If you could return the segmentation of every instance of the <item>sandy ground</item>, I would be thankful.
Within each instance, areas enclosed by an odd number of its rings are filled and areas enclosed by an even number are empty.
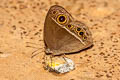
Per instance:
[[[0,80],[120,80],[120,0],[0,0]],[[46,14],[51,5],[55,5],[53,4],[58,4],[62,6],[68,10],[72,15],[75,18],[80,21],[84,22],[90,29],[92,33],[94,41],[94,46],[90,49],[81,52],[76,54],[68,55],[66,56],[72,59],[75,63],[76,65],[76,69],[66,74],[60,74],[51,73],[46,70],[43,69],[43,64],[42,64],[44,52],[43,33],[44,22]],[[38,52],[37,53],[39,53],[40,54],[31,59],[32,53],[32,52],[38,49],[39,48],[40,48]],[[33,47],[28,47],[28,46],[32,46]],[[29,43],[26,42],[31,42]]]

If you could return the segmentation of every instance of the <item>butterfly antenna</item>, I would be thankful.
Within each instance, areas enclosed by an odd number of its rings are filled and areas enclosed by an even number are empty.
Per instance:
[[[26,42],[27,44],[26,48],[27,47],[38,49],[34,51],[32,53],[31,59],[32,58],[39,54],[41,52],[37,52],[40,50],[45,48],[44,47],[40,48],[28,45],[30,44],[35,45],[40,45],[42,44],[38,44],[30,42]],[[43,52],[45,51],[40,51]],[[43,41],[42,39],[41,41]]]
[[[66,59],[64,58],[67,58],[65,54],[65,53],[61,56],[63,56],[63,59],[66,60],[64,61],[68,63]]]
[[[28,44],[38,45],[42,45],[40,44],[38,44],[30,42],[25,42]],[[41,41],[43,41],[42,39]]]
[[[39,50],[37,50],[32,53],[34,55],[31,56],[31,58],[33,58],[41,52],[38,52],[37,51]],[[33,53],[35,53],[36,51],[38,53],[34,54]],[[40,51],[43,52],[45,51]]]
[[[26,48],[27,47],[38,49],[41,49],[36,47],[30,45],[30,44],[35,45],[40,45],[42,44],[38,44],[30,42],[26,42],[27,44]]]

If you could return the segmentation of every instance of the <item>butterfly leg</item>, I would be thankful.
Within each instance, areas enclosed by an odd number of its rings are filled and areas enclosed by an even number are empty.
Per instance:
[[[51,54],[47,55],[45,53],[45,56],[49,56],[46,58],[48,58],[46,62],[48,62],[47,65],[48,67],[47,68],[49,72],[52,72],[54,70],[53,67],[54,59],[53,61],[54,55]]]
[[[53,56],[54,55],[50,55],[51,62],[51,66],[52,68],[52,64],[53,58],[52,60]]]
[[[43,57],[44,61],[44,66],[43,66],[45,70],[51,71],[50,67],[52,67],[52,61],[53,55],[44,54],[44,59]]]
[[[66,59],[67,58],[65,54],[65,52],[62,56],[66,63],[68,63]]]

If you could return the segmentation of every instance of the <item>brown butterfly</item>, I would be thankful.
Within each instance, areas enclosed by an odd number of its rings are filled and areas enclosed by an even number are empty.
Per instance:
[[[45,20],[44,27],[44,35],[45,49],[46,53],[52,53],[52,55],[60,55],[66,53],[71,53],[75,52],[80,51],[91,46],[92,46],[93,42],[92,36],[91,33],[86,25],[83,23],[74,19],[63,7],[56,5],[53,6],[52,5],[48,12]]]

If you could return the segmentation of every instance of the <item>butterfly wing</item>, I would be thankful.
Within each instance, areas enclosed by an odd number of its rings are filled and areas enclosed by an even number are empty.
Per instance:
[[[46,51],[49,53],[53,53],[54,55],[58,55],[64,53],[69,53],[79,51],[92,45],[92,41],[91,34],[87,27],[85,25],[78,21],[75,21],[69,13],[63,8],[59,6],[55,5],[56,6],[52,6],[48,12],[48,13],[45,20],[44,29],[44,39],[46,47]],[[84,35],[79,35],[81,31],[82,33],[83,31]],[[78,28],[82,29],[79,31],[77,31]],[[89,36],[87,35],[88,33],[89,35]],[[88,39],[83,39],[86,38]]]

